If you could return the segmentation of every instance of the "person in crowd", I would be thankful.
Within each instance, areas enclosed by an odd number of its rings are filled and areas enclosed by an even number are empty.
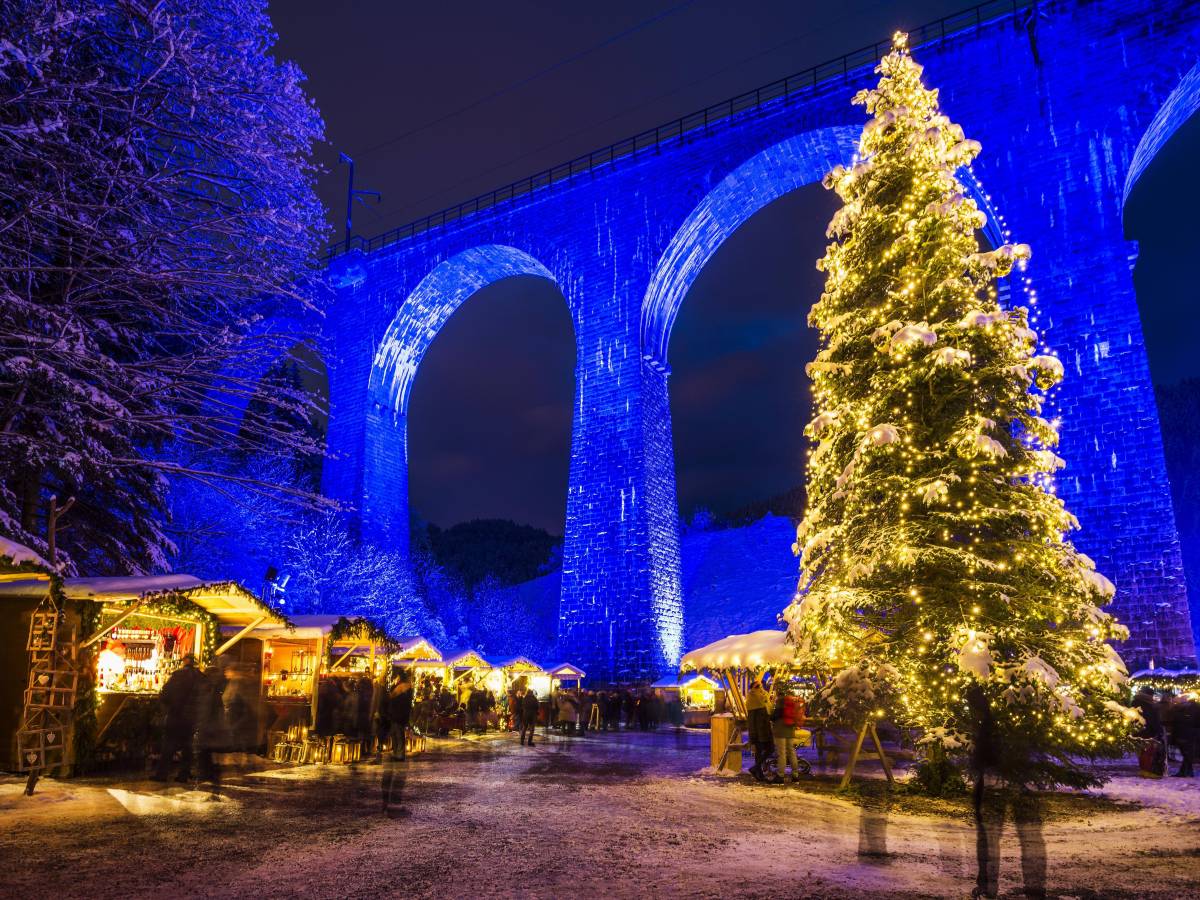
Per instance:
[[[1139,764],[1140,774],[1145,777],[1160,777],[1164,774],[1166,761],[1166,746],[1163,719],[1159,705],[1152,689],[1148,686],[1142,686],[1135,696],[1132,705],[1142,714],[1143,724],[1136,736],[1143,742],[1139,754]]]
[[[402,760],[406,758],[406,737],[413,706],[413,686],[409,675],[404,672],[399,678],[388,698],[388,717],[390,721],[393,743],[392,758]]]
[[[748,739],[753,749],[754,763],[749,772],[756,781],[766,781],[767,777],[763,767],[770,757],[773,750],[774,740],[768,709],[769,698],[761,683],[756,681],[746,697]]]
[[[373,706],[375,684],[371,678],[364,677],[358,679],[355,688],[355,732],[364,744],[373,744],[374,738],[372,726],[373,722]]]
[[[557,693],[557,723],[564,734],[570,735],[574,733],[577,714],[577,701],[570,690],[560,689]]]
[[[631,689],[626,689],[623,693],[622,704],[625,715],[625,726],[628,731],[634,729],[637,713],[637,699]]]
[[[797,696],[792,686],[786,679],[781,678],[776,680],[773,691],[774,701],[771,707],[772,730],[774,738],[778,769],[777,782],[782,783],[788,776],[793,783],[799,782],[802,768],[796,749],[799,729],[804,725],[805,709],[803,700]],[[805,766],[803,770],[807,773],[809,767]],[[790,776],[786,773],[790,766]]]
[[[230,683],[225,692],[225,704],[226,720],[230,737],[230,749],[242,752],[252,751],[257,748],[258,740],[257,732],[258,722],[256,711],[259,683],[257,678],[252,678],[245,665],[234,665],[226,669],[225,674]]]
[[[347,679],[340,686],[342,691],[340,698],[338,731],[349,737],[358,737],[358,679]]]
[[[651,693],[650,718],[651,730],[656,730],[665,719],[665,702],[661,691],[655,688]]]
[[[467,695],[466,706],[468,728],[481,733],[483,729],[483,690],[478,686],[474,686]]]
[[[635,701],[635,710],[637,726],[640,731],[648,731],[650,719],[650,699],[646,690],[640,690]]]
[[[335,715],[339,700],[334,679],[327,676],[322,676],[318,684],[318,692],[317,715],[314,725],[316,733],[323,737],[331,736],[334,732],[334,725]]]
[[[615,688],[611,688],[607,693],[605,708],[605,730],[619,731],[622,706],[622,699],[619,691]]]
[[[521,722],[520,743],[524,745],[533,746],[538,717],[540,703],[535,691],[527,687],[520,701],[521,707]]]
[[[214,753],[224,751],[228,744],[228,732],[224,699],[227,680],[221,667],[214,663],[205,670],[198,694],[197,741],[199,779],[214,784],[214,790],[219,789],[220,779],[219,766],[214,758]]]
[[[1194,777],[1194,764],[1197,753],[1197,744],[1200,739],[1200,706],[1192,693],[1183,693],[1176,697],[1167,708],[1167,723],[1170,733],[1171,743],[1180,749],[1181,763],[1179,770],[1174,773],[1174,777]]]
[[[579,691],[579,729],[581,734],[586,734],[591,725],[592,717],[592,711],[596,704],[595,695],[592,691]]]
[[[1041,809],[1037,794],[1020,784],[1007,782],[1005,770],[1006,755],[985,691],[979,683],[973,681],[964,694],[972,719],[972,746],[969,764],[973,782],[973,802],[976,832],[977,878],[972,897],[997,897],[999,884],[1000,842],[1006,812],[1010,810],[1019,840],[1025,896],[1045,897],[1046,861]]]
[[[681,692],[677,691],[672,691],[665,703],[666,707],[666,719],[673,727],[676,732],[681,731],[684,725],[684,707]]]
[[[178,751],[181,757],[176,782],[188,782],[191,776],[192,748],[204,679],[197,667],[195,655],[186,654],[182,662],[182,666],[172,674],[162,688],[160,699],[165,715],[161,753],[153,780],[166,781],[174,754]]]

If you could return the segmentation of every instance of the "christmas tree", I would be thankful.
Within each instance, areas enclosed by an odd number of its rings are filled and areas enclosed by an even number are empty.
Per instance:
[[[845,202],[829,224],[830,246],[818,266],[828,279],[808,318],[821,336],[821,349],[809,367],[816,415],[805,432],[816,442],[808,459],[806,511],[794,549],[802,558],[800,588],[785,614],[802,665],[828,679],[824,694],[837,712],[850,708],[921,729],[926,746],[954,755],[969,749],[973,727],[967,692],[987,700],[1011,780],[1042,785],[1092,783],[1077,758],[1116,754],[1136,714],[1119,702],[1126,667],[1107,641],[1127,637],[1127,631],[1101,609],[1115,589],[1065,537],[1079,524],[1053,492],[1052,475],[1065,464],[1054,452],[1057,425],[1041,416],[1046,394],[1064,375],[1059,360],[1040,351],[1024,307],[1000,308],[995,284],[1031,255],[1023,243],[982,251],[975,233],[987,223],[985,215],[956,176],[982,149],[939,111],[938,91],[926,88],[900,34],[880,66],[880,83],[853,98],[870,113],[853,166],[835,168],[823,182]]]

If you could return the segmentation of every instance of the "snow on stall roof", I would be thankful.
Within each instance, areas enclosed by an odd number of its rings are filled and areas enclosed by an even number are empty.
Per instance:
[[[295,615],[290,617],[294,627],[289,628],[286,624],[264,624],[254,629],[252,635],[280,639],[291,637],[301,639],[313,639],[329,635],[340,619],[346,618],[352,621],[358,617],[350,615]]]
[[[186,590],[200,587],[205,584],[201,579],[185,574],[138,576],[87,577],[65,579],[63,585],[65,594],[69,599],[114,600],[134,600],[148,594]]]
[[[562,662],[553,666],[545,667],[545,671],[552,675],[557,676],[577,677],[581,678],[586,677],[586,673],[578,667],[568,662]]]
[[[543,671],[541,666],[528,658],[524,656],[514,656],[494,663],[495,668],[507,668],[519,666],[528,666],[538,671]]]
[[[1152,669],[1144,669],[1134,672],[1130,677],[1131,679],[1148,678],[1165,678],[1169,679],[1200,676],[1200,668],[1181,668],[1177,669],[1159,668]]]
[[[494,668],[499,666],[486,659],[479,651],[472,649],[450,651],[444,657],[443,661],[445,665],[452,667],[477,667],[471,660],[478,660],[482,665]]]
[[[398,643],[397,649],[394,656],[402,656],[422,647],[429,651],[429,655],[419,659],[441,661],[442,653],[427,639],[421,636],[413,636],[401,639]]]
[[[0,557],[9,557],[15,565],[27,562],[52,570],[53,568],[44,558],[30,548],[4,537],[0,537]]]
[[[714,680],[700,672],[696,671],[689,673],[678,676],[666,676],[651,685],[652,688],[661,689],[678,689],[699,682],[703,682],[715,689],[718,685]]]
[[[680,665],[680,672],[695,669],[760,668],[793,662],[795,655],[795,649],[785,642],[786,632],[779,630],[762,630],[744,634],[732,635],[685,654]]]

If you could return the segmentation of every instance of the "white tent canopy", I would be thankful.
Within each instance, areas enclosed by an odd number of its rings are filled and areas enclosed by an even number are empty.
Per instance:
[[[786,632],[777,630],[763,630],[746,634],[732,635],[687,653],[681,661],[680,670],[685,671],[700,669],[718,670],[723,669],[756,669],[789,664],[795,660],[795,647],[786,643]]]

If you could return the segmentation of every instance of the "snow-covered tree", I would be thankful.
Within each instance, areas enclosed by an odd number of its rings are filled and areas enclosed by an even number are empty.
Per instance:
[[[178,438],[206,448],[229,449],[234,440],[264,452],[307,441],[307,452],[321,452],[304,432],[270,427],[280,417],[258,416],[238,435],[239,412],[257,388],[252,375],[286,352],[298,337],[276,334],[262,323],[279,314],[297,316],[316,303],[321,277],[313,262],[325,225],[313,187],[312,144],[322,136],[320,116],[302,89],[299,69],[272,56],[275,39],[263,0],[232,4],[213,0],[13,0],[0,6],[0,407],[0,531],[39,549],[47,546],[41,518],[51,496],[76,498],[58,542],[63,563],[93,572],[149,570],[165,566],[170,543],[162,528],[168,475],[187,471],[157,449]],[[271,391],[266,402],[307,417],[311,398],[286,387]],[[269,490],[271,486],[245,481],[241,490]]]
[[[434,624],[414,590],[403,559],[399,554],[357,542],[346,528],[341,516],[335,512],[316,515],[292,532],[283,543],[280,571],[293,577],[287,587],[287,611],[298,613],[365,615],[396,636],[429,635]]]
[[[853,98],[870,113],[854,164],[831,171],[825,182],[845,203],[829,224],[830,245],[818,266],[828,278],[808,320],[820,332],[821,350],[809,366],[816,414],[806,432],[816,443],[808,459],[807,506],[794,549],[802,558],[799,592],[785,613],[801,662],[830,680],[826,695],[836,701],[840,683],[856,695],[892,698],[874,713],[923,729],[924,741],[954,753],[968,747],[973,730],[967,690],[980,686],[993,714],[1009,777],[1020,782],[1082,784],[1092,779],[1076,760],[1116,752],[1135,714],[1118,701],[1126,667],[1108,642],[1128,636],[1126,630],[1101,609],[1115,589],[1065,537],[1079,525],[1052,490],[1053,474],[1065,464],[1055,453],[1056,426],[1041,416],[1046,391],[1064,376],[1059,360],[1039,349],[1024,307],[1000,308],[994,283],[1031,255],[1028,246],[1012,243],[982,253],[976,235],[986,218],[956,175],[982,148],[939,111],[937,91],[926,88],[901,34],[881,65],[878,86]]]

